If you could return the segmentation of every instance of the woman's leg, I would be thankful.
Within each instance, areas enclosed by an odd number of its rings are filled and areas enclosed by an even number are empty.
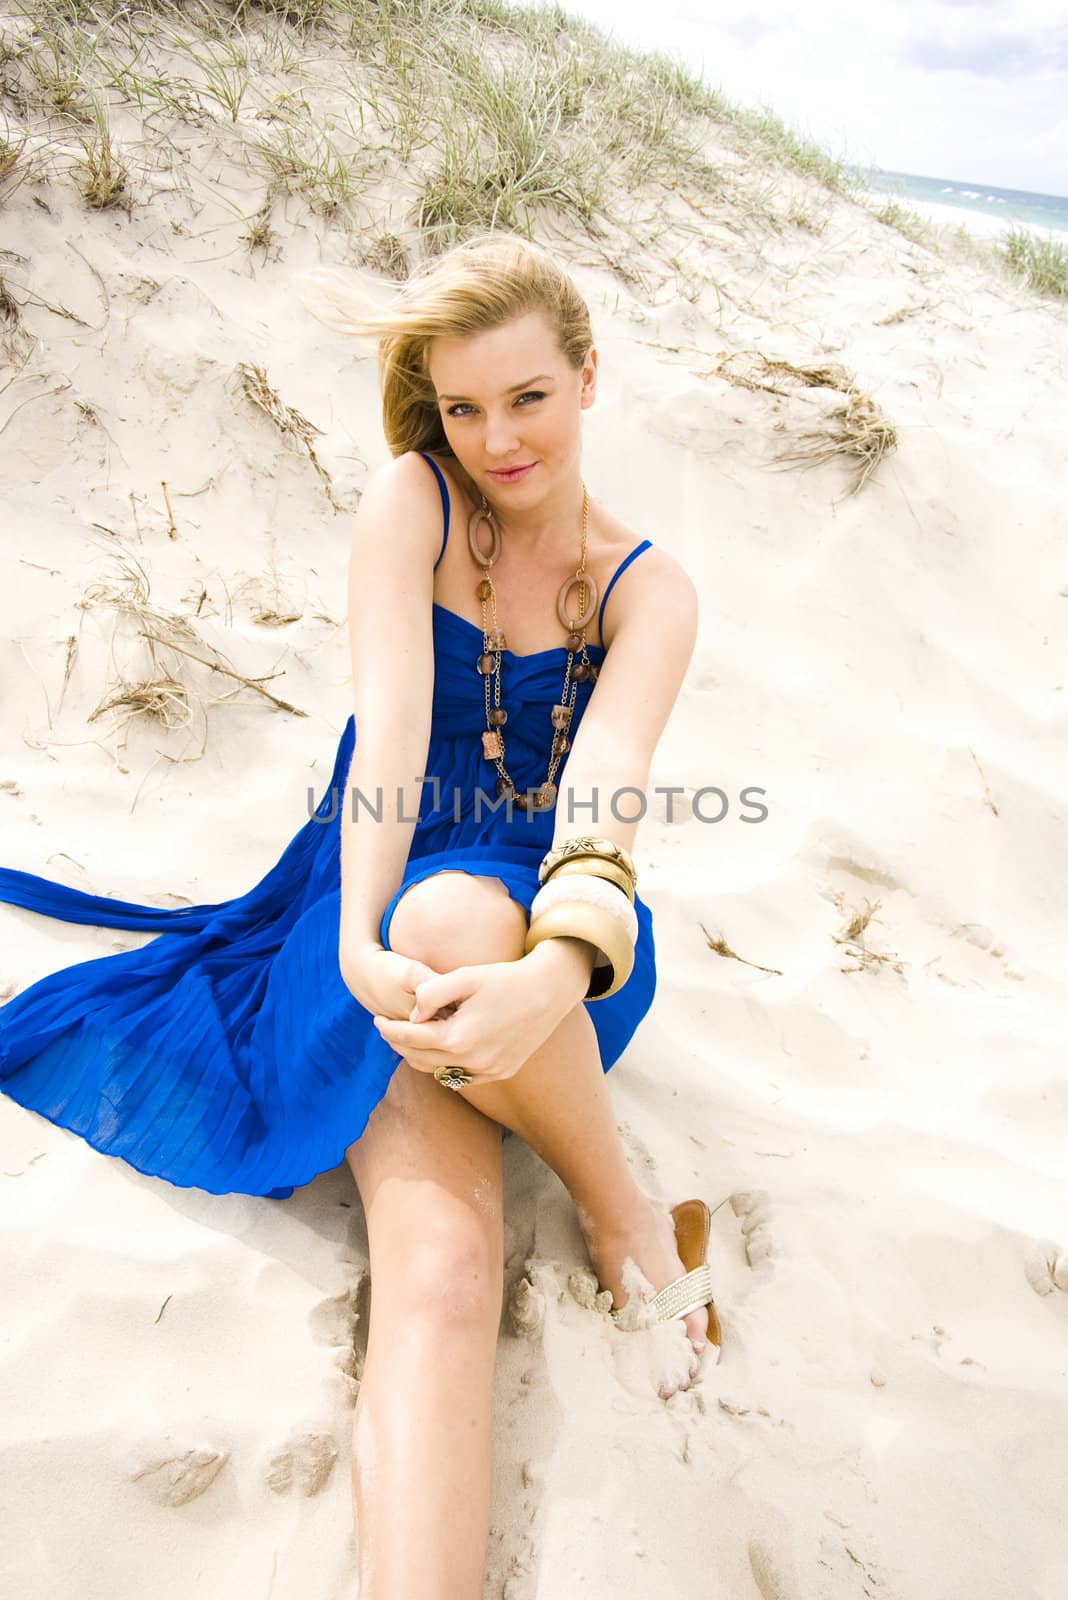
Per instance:
[[[632,1177],[620,1139],[591,1018],[580,1002],[512,1078],[481,1085],[474,1083],[457,1091],[441,1090],[430,1074],[423,1074],[436,1091],[452,1094],[519,1135],[556,1172],[573,1197],[590,1258],[602,1286],[611,1289],[616,1307],[627,1301],[622,1282],[622,1264],[630,1255],[657,1291],[684,1273],[671,1216],[653,1206]],[[397,903],[390,929],[390,945],[442,971],[467,963],[520,958],[529,918],[498,880],[441,872],[411,887]],[[688,1336],[698,1348],[706,1338],[708,1315],[703,1307],[684,1318]]]
[[[628,1299],[622,1283],[622,1263],[630,1255],[657,1291],[684,1273],[671,1216],[655,1208],[632,1177],[618,1131],[593,1025],[584,1005],[578,1004],[512,1078],[453,1091],[517,1134],[556,1172],[573,1197],[589,1255],[601,1285],[612,1290],[617,1308]],[[706,1340],[708,1313],[703,1307],[682,1319],[697,1352]]]
[[[496,1124],[402,1060],[360,1138],[345,1152],[366,1214],[370,1252],[371,1297],[368,1343],[353,1428],[353,1483],[361,1600],[481,1600],[491,1501],[493,1375],[503,1289],[503,1218],[501,1194],[501,1130]]]

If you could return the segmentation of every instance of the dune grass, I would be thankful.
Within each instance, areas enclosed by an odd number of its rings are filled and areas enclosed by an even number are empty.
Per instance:
[[[210,130],[221,148],[229,126],[228,158],[263,177],[263,200],[244,221],[250,250],[272,236],[272,205],[293,201],[368,240],[368,257],[398,265],[408,249],[382,251],[376,240],[411,228],[422,251],[440,251],[471,230],[504,226],[527,234],[557,225],[600,243],[624,236],[602,252],[627,282],[642,278],[626,261],[626,240],[651,248],[670,230],[666,202],[683,193],[696,214],[752,236],[801,226],[818,235],[826,224],[819,196],[845,198],[935,252],[945,236],[896,202],[870,196],[865,175],[790,128],[769,109],[738,108],[668,53],[624,47],[556,4],[530,9],[502,0],[132,0],[24,0],[0,34],[0,202],[12,181],[74,175],[89,206],[139,204],[138,166],[173,145],[190,129]],[[1009,269],[1043,295],[1064,296],[1065,253],[1016,230],[1002,246],[977,246],[973,258]],[[684,294],[712,281],[691,262],[681,268],[677,216],[667,262],[675,261]],[[400,186],[408,204],[402,227],[384,211],[383,194]],[[780,206],[783,175],[809,185],[811,193]]]
[[[869,199],[869,206],[878,220],[915,242],[935,252],[949,253],[981,265],[994,265],[1006,270],[1040,295],[1063,299],[1068,295],[1068,249],[1058,241],[1043,237],[1019,226],[1010,227],[996,240],[979,239],[967,229],[963,222],[955,229],[943,224],[932,223],[913,208],[891,195]]]
[[[1001,249],[929,224],[894,197],[871,193],[869,176],[798,135],[769,109],[739,109],[667,53],[629,50],[555,4],[529,10],[504,0],[26,0],[0,23],[0,208],[23,186],[48,211],[56,188],[108,217],[106,227],[143,225],[190,241],[195,259],[225,259],[250,272],[295,241],[402,282],[415,263],[474,231],[502,227],[565,245],[568,258],[605,265],[638,301],[699,301],[705,291],[746,318],[762,314],[753,285],[778,268],[775,245],[799,228],[817,238],[852,205],[869,240],[882,224],[937,255],[962,256],[1052,298],[1065,296],[1065,253],[1015,229]],[[155,606],[137,563],[85,594],[85,607],[110,609],[138,648],[88,719],[196,733],[203,754],[210,706],[249,690],[282,711],[305,714],[221,656],[190,616]],[[807,366],[735,349],[708,376],[792,402],[791,439],[773,458],[782,469],[835,464],[857,494],[897,444],[895,427],[844,368],[822,360]],[[239,361],[228,385],[234,410],[253,407],[287,447],[306,455],[333,510],[345,509],[314,446],[321,430],[277,394],[262,366]],[[33,346],[20,318],[33,293],[19,279],[24,259],[8,251],[0,284],[0,359],[21,368]],[[256,601],[256,625],[282,628],[301,618],[279,589]],[[179,537],[168,499],[169,536]]]
[[[1013,227],[1002,243],[1002,250],[1007,260],[1038,293],[1064,298],[1068,292],[1068,252],[1059,242],[1038,237],[1024,228]]]

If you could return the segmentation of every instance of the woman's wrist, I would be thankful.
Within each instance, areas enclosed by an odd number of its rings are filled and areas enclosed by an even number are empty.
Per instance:
[[[538,977],[540,982],[550,984],[573,995],[575,1003],[584,998],[588,990],[594,965],[599,953],[594,945],[584,939],[561,936],[543,939],[521,958]]]
[[[343,974],[357,968],[360,963],[371,955],[381,951],[385,948],[379,940],[368,935],[347,938],[344,945],[339,945],[339,968]]]

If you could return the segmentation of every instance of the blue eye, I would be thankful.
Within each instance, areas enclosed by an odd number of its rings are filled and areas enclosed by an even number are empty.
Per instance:
[[[447,414],[450,416],[456,416],[460,414],[462,408],[471,409],[467,403],[463,402],[459,402],[448,408]],[[526,399],[528,397],[540,400],[545,397],[544,392],[538,391],[527,391],[517,397],[517,401]]]

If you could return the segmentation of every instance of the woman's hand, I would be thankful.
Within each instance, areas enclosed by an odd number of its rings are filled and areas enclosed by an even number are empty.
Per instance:
[[[377,1014],[373,1018],[381,1036],[417,1070],[429,1072],[440,1066],[463,1066],[478,1083],[512,1078],[586,993],[595,952],[591,945],[576,939],[557,938],[544,941],[519,960],[465,966],[424,978],[416,986],[415,1003],[406,1022]]]
[[[358,946],[341,962],[342,975],[346,985],[359,1003],[374,1016],[394,1019],[409,1018],[418,986],[433,977],[442,976],[423,962],[386,949],[379,943],[366,943]]]

